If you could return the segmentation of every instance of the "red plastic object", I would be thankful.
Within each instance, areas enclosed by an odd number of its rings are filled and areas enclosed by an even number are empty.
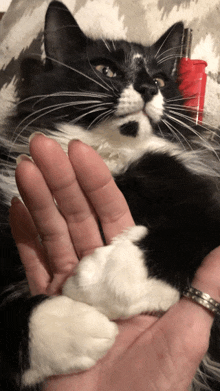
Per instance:
[[[185,105],[192,108],[195,113],[194,117],[197,124],[199,121],[201,124],[203,117],[203,110],[204,106],[205,94],[206,82],[207,76],[205,72],[205,68],[208,64],[202,60],[193,60],[189,58],[185,57],[180,59],[179,67],[178,71],[179,75],[178,77],[179,85],[179,89],[185,99]]]

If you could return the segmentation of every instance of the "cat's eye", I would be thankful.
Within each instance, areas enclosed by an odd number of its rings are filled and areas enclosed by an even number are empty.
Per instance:
[[[117,76],[116,72],[109,66],[104,65],[100,64],[100,65],[95,66],[95,69],[99,72],[108,77],[112,78]]]
[[[158,87],[161,88],[165,86],[165,82],[164,79],[157,77],[155,78],[154,79],[154,80]]]

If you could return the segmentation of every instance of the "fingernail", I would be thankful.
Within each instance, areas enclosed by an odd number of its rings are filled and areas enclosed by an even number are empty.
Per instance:
[[[33,138],[37,135],[44,135],[42,136],[46,137],[44,133],[40,132],[34,132],[34,133],[30,135],[29,140],[29,144]]]
[[[68,144],[69,147],[71,145],[75,142],[81,142],[81,143],[83,142],[79,139],[75,138],[76,139],[71,139]]]
[[[16,160],[17,167],[22,161],[32,161],[32,160],[29,156],[25,154],[22,154],[18,156]]]

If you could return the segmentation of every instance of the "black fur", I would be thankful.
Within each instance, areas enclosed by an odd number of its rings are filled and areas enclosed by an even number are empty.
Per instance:
[[[25,282],[12,286],[1,295],[0,320],[0,333],[1,337],[0,344],[1,359],[0,390],[3,391],[4,389],[8,391],[22,390],[29,391],[27,387],[22,387],[20,374],[29,368],[29,320],[32,310],[45,299],[47,299],[47,295],[30,296],[26,281]],[[40,385],[39,386],[30,388],[31,391],[37,390]]]
[[[137,136],[139,126],[137,122],[135,121],[131,121],[127,123],[120,126],[120,132],[123,136],[124,135],[132,137],[136,137],[136,134]]]
[[[156,154],[148,154],[136,164],[132,164],[124,174],[117,177],[115,181],[125,196],[136,224],[144,225],[149,228],[149,233],[139,244],[141,248],[146,250],[146,262],[151,276],[156,276],[181,290],[190,283],[203,258],[214,248],[218,246],[220,241],[220,211],[219,204],[213,200],[213,185],[202,178],[188,172],[176,159],[158,153]]]

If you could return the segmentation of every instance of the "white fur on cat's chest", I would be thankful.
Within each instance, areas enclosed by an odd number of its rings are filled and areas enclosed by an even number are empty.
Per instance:
[[[156,278],[149,276],[147,266],[144,261],[144,253],[135,243],[145,236],[148,233],[146,227],[140,226],[136,226],[127,230],[113,239],[110,245],[96,249],[94,253],[83,258],[78,265],[76,274],[68,279],[63,288],[63,294],[75,300],[83,302],[92,306],[105,315],[110,319],[127,318],[146,311],[165,311],[179,299],[179,292],[168,284]]]

